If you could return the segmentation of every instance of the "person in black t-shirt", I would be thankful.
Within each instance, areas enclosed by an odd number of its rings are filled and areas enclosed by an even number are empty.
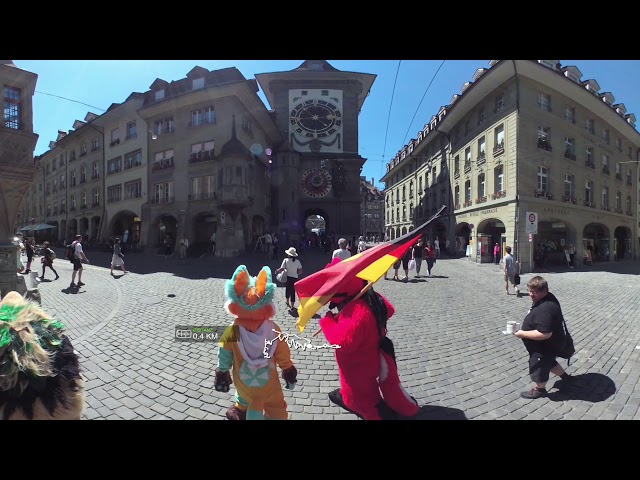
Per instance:
[[[412,247],[412,256],[416,263],[416,273],[415,278],[420,278],[420,273],[421,265],[423,257],[424,246],[422,238],[420,238],[417,243],[417,244]]]
[[[542,276],[534,276],[527,284],[529,295],[532,301],[532,305],[522,324],[522,328],[513,334],[517,337],[521,338],[529,354],[529,375],[535,385],[531,390],[521,393],[521,398],[534,399],[547,396],[546,384],[551,372],[563,379],[563,386],[567,386],[571,380],[571,376],[556,362],[557,352],[564,346],[565,338],[563,326],[563,316],[559,302],[555,296],[548,291],[548,283]]]

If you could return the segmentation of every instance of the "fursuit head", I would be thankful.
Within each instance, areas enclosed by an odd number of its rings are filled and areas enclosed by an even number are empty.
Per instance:
[[[84,409],[84,384],[80,372],[79,360],[68,337],[63,332],[64,326],[43,310],[40,306],[25,299],[17,292],[9,292],[0,302],[0,420],[80,420]]]

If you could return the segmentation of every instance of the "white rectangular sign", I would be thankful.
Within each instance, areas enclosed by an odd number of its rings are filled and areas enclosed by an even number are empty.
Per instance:
[[[526,228],[526,234],[537,234],[538,226],[538,216],[536,212],[527,212],[525,220]]]

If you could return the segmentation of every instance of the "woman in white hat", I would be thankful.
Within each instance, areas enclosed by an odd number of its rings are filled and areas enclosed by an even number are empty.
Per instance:
[[[285,270],[287,271],[287,280],[285,292],[285,297],[287,305],[290,310],[294,310],[295,298],[295,292],[294,285],[295,283],[303,273],[302,265],[298,258],[297,250],[293,246],[284,251],[286,256],[280,268],[276,270],[276,275]]]

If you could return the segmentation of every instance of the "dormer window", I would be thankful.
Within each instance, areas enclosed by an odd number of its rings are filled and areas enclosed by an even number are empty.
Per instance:
[[[192,89],[195,90],[201,89],[204,88],[204,77],[199,78],[193,79],[192,84]]]
[[[166,90],[163,89],[155,91],[155,101],[157,101],[161,100],[165,98],[165,91]]]

